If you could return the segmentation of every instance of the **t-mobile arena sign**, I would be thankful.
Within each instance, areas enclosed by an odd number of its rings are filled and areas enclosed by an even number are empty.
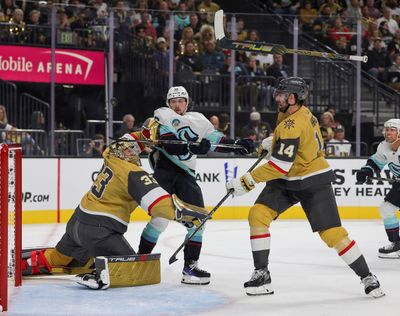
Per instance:
[[[51,50],[48,48],[41,48],[18,46],[0,46],[0,78],[4,80],[13,81],[36,82],[49,83],[51,80]],[[104,52],[63,49],[56,49],[55,54],[55,83],[74,84],[103,85],[105,81],[104,74]]]

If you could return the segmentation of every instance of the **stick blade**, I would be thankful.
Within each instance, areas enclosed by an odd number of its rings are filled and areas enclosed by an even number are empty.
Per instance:
[[[175,255],[174,255],[170,257],[169,261],[169,265],[170,265],[175,262],[178,261],[178,260]]]
[[[214,22],[214,27],[216,40],[218,41],[224,38],[225,36],[224,30],[223,27],[223,17],[224,13],[223,10],[220,10],[215,13]]]

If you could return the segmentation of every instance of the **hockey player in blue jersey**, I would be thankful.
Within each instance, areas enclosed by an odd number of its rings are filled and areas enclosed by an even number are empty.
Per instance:
[[[390,171],[399,181],[394,182],[390,191],[385,197],[383,202],[379,207],[379,211],[382,217],[384,225],[390,244],[379,249],[378,252],[378,257],[383,258],[391,258],[400,259],[400,247],[399,224],[397,217],[397,213],[400,208],[400,119],[393,118],[385,122],[383,132],[385,140],[380,143],[375,154],[368,158],[366,165],[362,167],[360,171],[357,172],[356,176],[358,183],[362,183],[366,182],[368,178],[373,176],[375,171],[378,175],[385,165],[388,165]]]

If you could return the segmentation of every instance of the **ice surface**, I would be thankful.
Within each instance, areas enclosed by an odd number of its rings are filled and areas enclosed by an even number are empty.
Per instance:
[[[160,315],[270,315],[311,316],[334,315],[391,316],[399,314],[400,287],[400,260],[377,258],[377,249],[388,242],[381,222],[377,220],[347,221],[343,223],[349,232],[351,237],[357,241],[368,262],[373,273],[377,275],[387,295],[379,299],[374,299],[365,295],[359,279],[344,263],[337,255],[335,251],[326,247],[317,234],[313,234],[307,221],[279,220],[272,224],[271,231],[272,238],[271,245],[270,268],[275,295],[250,297],[244,293],[243,283],[249,279],[253,270],[248,225],[246,221],[210,221],[205,232],[202,255],[198,265],[212,273],[210,285],[202,286],[185,285],[180,283],[183,252],[178,255],[178,261],[168,266],[168,259],[183,240],[186,230],[177,223],[171,223],[161,237],[154,251],[162,253],[161,262],[162,282],[158,285],[93,291],[85,289],[74,283],[71,277],[56,276],[24,280],[22,287],[13,291],[10,298],[8,315],[139,315],[143,316]],[[23,225],[23,248],[46,245],[54,246],[65,230],[65,224],[51,224],[47,225]],[[145,222],[131,223],[126,236],[136,250]]]

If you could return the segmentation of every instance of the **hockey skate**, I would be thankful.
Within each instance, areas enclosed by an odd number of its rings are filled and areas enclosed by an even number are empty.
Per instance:
[[[378,249],[378,257],[380,258],[399,259],[400,259],[400,241],[395,241],[397,242],[390,242],[392,243],[388,245]]]
[[[104,290],[109,288],[110,284],[110,279],[108,265],[108,259],[105,257],[95,257],[95,264],[96,268],[93,272],[81,274],[76,276],[76,282],[81,285],[85,286],[88,288],[96,290]]]
[[[375,298],[379,298],[383,296],[385,296],[385,294],[381,288],[380,289],[380,284],[376,276],[370,273],[369,274],[369,275],[360,280],[364,286],[366,294]]]
[[[185,262],[185,264],[182,273],[183,274],[182,278],[181,283],[187,284],[198,285],[206,285],[210,283],[210,273],[206,271],[199,268],[198,269],[198,265],[197,261],[192,260]]]
[[[247,295],[252,296],[265,295],[269,295],[274,294],[274,292],[271,285],[271,279],[269,271],[266,269],[255,269],[252,275],[250,280],[244,283],[244,287]]]

